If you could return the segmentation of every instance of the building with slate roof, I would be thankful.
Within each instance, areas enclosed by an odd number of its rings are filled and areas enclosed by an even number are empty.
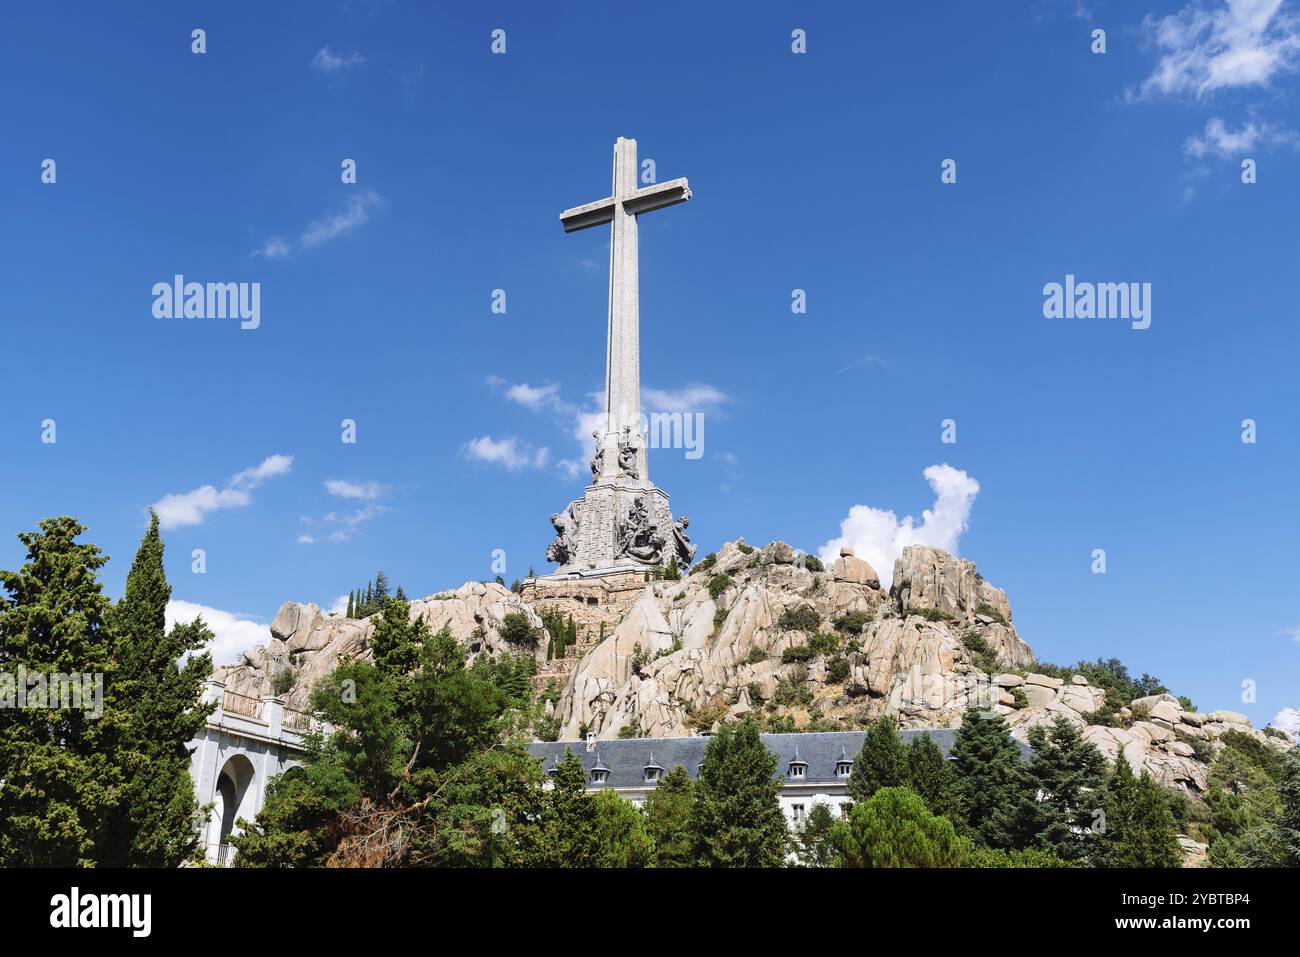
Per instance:
[[[550,774],[564,759],[566,751],[572,750],[587,770],[589,792],[609,787],[636,804],[642,803],[661,778],[679,764],[695,779],[709,741],[708,735],[691,737],[590,740],[583,742],[536,742],[528,746],[531,754],[543,761],[543,768]],[[866,731],[761,734],[763,744],[778,757],[777,773],[783,783],[779,798],[784,813],[792,824],[801,824],[816,803],[827,803],[836,817],[842,816],[848,809],[847,784],[853,763],[866,736]],[[947,757],[953,745],[957,729],[906,729],[899,732],[905,746],[916,735],[929,734]],[[1026,760],[1031,752],[1027,745],[1017,742]]]

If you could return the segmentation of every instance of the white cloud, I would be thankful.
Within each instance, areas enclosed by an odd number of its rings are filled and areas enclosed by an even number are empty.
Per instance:
[[[1203,133],[1189,137],[1184,146],[1185,151],[1190,157],[1201,158],[1210,155],[1235,158],[1258,147],[1278,145],[1296,146],[1300,141],[1300,137],[1295,133],[1251,120],[1235,131],[1229,129],[1220,117],[1211,117]]]
[[[1278,633],[1291,637],[1293,641],[1300,642],[1300,625],[1295,625],[1283,629]]]
[[[1222,5],[1210,6],[1198,0],[1174,14],[1159,18],[1148,15],[1143,25],[1162,53],[1154,72],[1141,84],[1137,97],[1190,94],[1198,99],[1223,88],[1266,86],[1276,74],[1294,69],[1300,42],[1300,23],[1294,15],[1282,11],[1283,0],[1226,0]]]
[[[331,613],[342,614],[346,613],[350,595],[344,594],[336,597],[330,606],[327,611]]]
[[[471,440],[465,448],[465,454],[472,460],[502,466],[512,471],[528,468],[544,468],[549,458],[549,449],[545,447],[538,448],[512,437],[497,439],[485,435]]]
[[[865,560],[875,569],[886,588],[891,583],[894,563],[906,546],[916,544],[935,546],[957,554],[960,537],[968,528],[971,509],[980,488],[979,483],[964,471],[944,464],[927,467],[923,473],[937,497],[932,508],[924,510],[919,525],[910,514],[899,521],[894,512],[865,505],[854,505],[841,525],[841,534],[821,547],[818,555],[825,564],[837,559],[842,546],[852,547],[856,556]]]
[[[1300,708],[1287,707],[1278,711],[1271,721],[1273,726],[1290,734],[1300,744]]]
[[[278,259],[287,257],[291,250],[289,243],[282,237],[277,236],[266,239],[261,247],[252,254],[253,258],[259,257],[267,259]]]
[[[342,211],[331,214],[309,223],[300,236],[300,244],[307,248],[313,248],[345,234],[369,221],[370,212],[382,206],[384,200],[372,190],[360,194],[349,196]]]
[[[317,540],[314,536],[304,533],[297,538],[297,543],[302,544],[315,544]]]
[[[365,58],[356,52],[345,56],[336,53],[327,45],[317,51],[309,64],[313,69],[326,74],[338,74],[352,67],[359,66],[365,62]]]
[[[168,629],[177,623],[189,623],[199,616],[216,637],[208,645],[216,665],[236,663],[241,653],[257,645],[269,642],[271,638],[269,626],[246,617],[188,601],[174,599],[169,601],[165,609],[165,621]]]
[[[705,384],[695,383],[676,390],[665,390],[650,388],[642,388],[643,411],[668,413],[679,412],[703,412],[727,402],[729,397],[715,387]]]
[[[533,410],[537,410],[545,405],[554,407],[558,402],[558,385],[549,385],[541,387],[533,387],[526,383],[520,383],[509,388],[505,394],[508,399]]]
[[[313,220],[303,228],[297,239],[297,246],[302,249],[312,249],[344,235],[369,222],[371,213],[385,206],[385,200],[374,190],[348,195],[341,209]],[[260,247],[251,254],[252,258],[277,259],[287,258],[295,246],[280,235],[265,240]]]
[[[328,537],[330,542],[336,543],[345,543],[351,540],[363,526],[377,516],[391,510],[386,506],[371,504],[348,513],[339,513],[331,512],[324,516],[323,521],[328,525],[337,526]]]
[[[324,481],[324,486],[331,495],[342,498],[374,501],[383,494],[384,488],[380,483],[373,481],[361,483],[355,483],[344,480],[329,479]]]
[[[157,512],[161,528],[168,529],[200,524],[208,513],[226,508],[244,507],[252,501],[250,492],[268,478],[289,473],[294,457],[276,454],[269,457],[256,467],[244,470],[233,476],[223,488],[205,485],[184,493],[167,494],[151,506]]]

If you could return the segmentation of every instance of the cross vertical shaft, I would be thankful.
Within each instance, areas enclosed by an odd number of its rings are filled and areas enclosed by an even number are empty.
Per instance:
[[[637,216],[628,210],[625,202],[636,192],[637,145],[635,140],[619,138],[614,147],[613,181],[611,194],[615,202],[612,214],[608,316],[608,344],[605,404],[606,421],[603,448],[616,450],[625,428],[639,433],[640,397],[639,374],[639,281]],[[606,454],[606,472],[617,471],[617,454]],[[646,478],[644,448],[637,453],[640,476]]]

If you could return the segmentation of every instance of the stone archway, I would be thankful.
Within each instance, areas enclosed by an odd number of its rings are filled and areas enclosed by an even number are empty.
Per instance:
[[[218,773],[212,800],[213,804],[209,827],[209,857],[216,863],[224,865],[230,863],[231,853],[229,837],[240,832],[236,822],[241,818],[251,821],[256,812],[257,790],[254,786],[256,774],[253,764],[244,753],[235,753],[227,760]]]

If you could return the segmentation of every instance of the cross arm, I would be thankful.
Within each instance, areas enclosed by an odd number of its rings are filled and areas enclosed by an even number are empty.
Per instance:
[[[689,201],[692,195],[686,178],[679,178],[664,183],[648,186],[638,190],[623,203],[628,213],[639,214]]]
[[[566,233],[580,230],[611,222],[616,204],[614,197],[606,197],[605,199],[566,210],[560,214],[561,223]]]

